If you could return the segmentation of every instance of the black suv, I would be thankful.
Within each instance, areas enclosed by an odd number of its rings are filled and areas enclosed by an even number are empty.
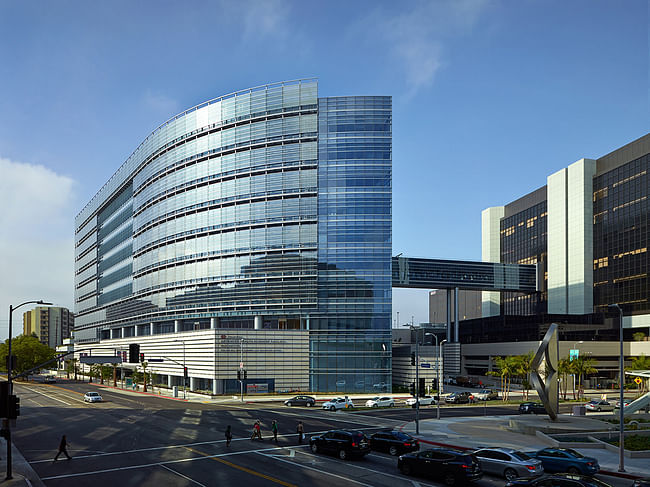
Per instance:
[[[515,479],[506,483],[506,487],[611,487],[610,485],[600,480],[590,476],[567,474],[553,474],[531,479],[527,479],[523,478]]]
[[[370,452],[370,447],[369,442],[365,434],[359,431],[347,430],[331,430],[323,434],[311,436],[310,441],[310,448],[313,453],[323,452],[334,453],[343,460],[353,456],[362,457]]]
[[[519,414],[532,414],[530,413],[539,414],[546,414],[546,410],[543,403],[537,402],[525,402],[520,404],[519,409]]]
[[[479,480],[483,474],[478,460],[473,454],[454,449],[442,448],[437,448],[415,453],[411,453],[403,455],[398,458],[398,467],[404,475],[419,474],[440,478],[449,486],[453,486],[471,481]]]
[[[375,451],[383,451],[395,456],[400,454],[419,450],[419,441],[407,434],[400,431],[381,431],[370,436],[370,448]]]

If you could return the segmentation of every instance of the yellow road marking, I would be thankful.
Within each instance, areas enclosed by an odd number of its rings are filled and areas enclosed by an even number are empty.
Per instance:
[[[189,447],[184,447],[188,450],[194,453],[210,458],[210,459],[231,467],[237,469],[255,476],[257,476],[284,486],[287,487],[299,487],[294,484],[289,483],[261,473],[250,469],[245,467],[240,466],[226,460],[219,458]]]

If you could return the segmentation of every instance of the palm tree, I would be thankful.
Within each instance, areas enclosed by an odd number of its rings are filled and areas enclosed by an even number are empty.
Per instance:
[[[529,378],[532,370],[532,363],[534,356],[533,352],[531,350],[528,354],[524,354],[513,357],[513,367],[515,375],[516,375],[522,378],[522,386],[524,387],[525,395],[526,400],[528,400],[528,392],[530,388],[530,382]]]
[[[148,365],[146,361],[141,362],[141,364],[143,371],[143,377],[144,387],[143,391],[146,392],[147,392],[147,373],[146,369],[147,365]]]
[[[495,364],[498,369],[498,372],[490,371],[487,375],[500,376],[501,385],[501,389],[503,392],[503,401],[508,401],[511,383],[511,376],[517,373],[517,358],[513,356],[508,356],[504,357],[494,357]]]
[[[584,376],[590,374],[597,372],[595,366],[597,363],[596,359],[589,356],[583,356],[576,358],[572,361],[572,365],[574,372],[578,377],[578,396],[583,398],[583,389],[582,385]]]

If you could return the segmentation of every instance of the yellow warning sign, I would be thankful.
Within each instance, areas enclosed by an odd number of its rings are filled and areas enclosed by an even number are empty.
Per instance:
[[[634,380],[634,381],[637,385],[641,383],[642,381],[643,380],[639,377],[636,377]]]

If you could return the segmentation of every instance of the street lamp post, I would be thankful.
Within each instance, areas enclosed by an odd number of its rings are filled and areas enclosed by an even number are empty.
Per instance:
[[[187,383],[186,370],[186,360],[185,345],[185,341],[183,340],[173,340],[176,342],[181,342],[183,346],[183,399],[186,399],[186,387]],[[146,382],[146,377],[145,380]]]
[[[244,371],[243,364],[243,348],[244,338],[240,338],[240,396],[242,404],[244,401],[244,378],[243,376],[244,374],[243,369]]]
[[[419,399],[420,395],[419,386],[419,344],[418,329],[411,325],[411,330],[414,330],[416,334],[415,360],[416,374],[415,390],[416,396],[416,434],[420,435],[419,434]]]
[[[624,465],[624,381],[625,383],[624,368],[623,341],[623,312],[621,307],[617,304],[610,304],[609,307],[618,309],[619,315],[619,342],[620,346],[619,359],[620,389],[619,394],[620,396],[619,401],[620,406],[619,411],[619,465],[618,472],[625,472]]]
[[[433,333],[425,333],[425,335],[433,336],[435,338],[436,346],[438,349],[438,360],[436,366],[436,377],[438,393],[437,408],[437,419],[440,420],[440,402],[441,398],[440,377],[441,350],[442,345],[447,341],[446,339],[442,340],[439,344],[437,335]]]
[[[13,393],[12,370],[13,366],[12,351],[12,315],[13,311],[27,304],[52,305],[52,303],[41,301],[43,300],[30,301],[24,302],[14,307],[10,304],[9,309],[8,343],[8,371],[7,376],[8,388],[6,410],[9,411],[10,407],[11,396]],[[6,480],[12,479],[12,460],[11,437],[10,420],[5,418],[4,422],[6,422],[5,426],[6,434],[7,452],[6,456],[7,460],[6,473]]]

